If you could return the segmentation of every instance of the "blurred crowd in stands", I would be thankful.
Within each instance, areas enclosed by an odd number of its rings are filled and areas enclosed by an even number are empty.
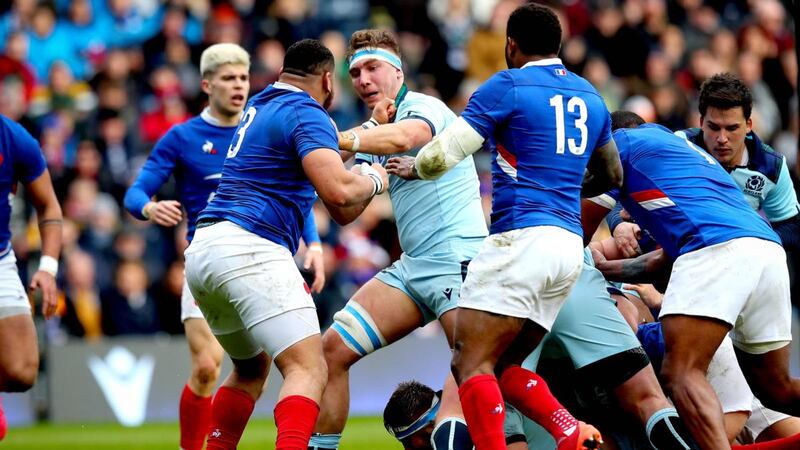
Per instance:
[[[22,123],[40,142],[65,213],[64,246],[59,283],[63,293],[59,319],[46,325],[47,338],[60,341],[70,336],[97,339],[106,335],[183,333],[179,318],[185,228],[167,229],[133,219],[120,207],[124,192],[157,140],[171,127],[198,113],[205,105],[197,66],[201,50],[215,42],[237,42],[252,52],[252,94],[276,80],[285,48],[302,37],[320,37],[337,59],[338,90],[331,114],[342,130],[362,122],[369,116],[351,89],[343,56],[351,32],[365,27],[384,27],[398,33],[408,88],[441,97],[458,113],[479,84],[505,66],[504,51],[506,18],[523,0],[14,0],[0,4],[0,113]],[[646,119],[676,129],[698,125],[697,89],[705,78],[720,71],[737,72],[754,91],[754,130],[786,157],[797,176],[797,64],[789,0],[557,0],[545,2],[560,11],[566,36],[561,56],[568,68],[590,80],[604,97],[610,111],[622,108],[636,111]],[[316,300],[323,327],[359,286],[400,254],[389,198],[382,195],[356,223],[342,229],[332,222],[321,207],[315,210],[325,252],[327,286]],[[17,198],[12,221],[13,243],[24,282],[34,271],[38,256],[38,238],[32,210]],[[479,157],[485,209],[490,209],[489,155]],[[169,185],[159,198],[175,198]]]

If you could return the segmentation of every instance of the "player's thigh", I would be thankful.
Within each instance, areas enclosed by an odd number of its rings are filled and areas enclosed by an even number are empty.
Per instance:
[[[750,353],[761,353],[781,347],[792,341],[791,326],[792,309],[791,305],[790,282],[785,253],[782,247],[776,243],[752,238],[736,240],[752,256],[748,258],[752,269],[760,276],[745,305],[731,334],[735,347]]]
[[[580,273],[583,263],[582,238],[561,228],[542,226],[511,230],[490,235],[484,241],[479,252],[469,265],[467,276],[461,291],[460,307],[490,312],[508,316],[528,319],[549,330],[560,308]]]
[[[665,353],[662,365],[662,374],[668,382],[685,375],[690,369],[699,370],[706,374],[710,362],[717,349],[730,329],[729,325],[721,321],[710,318],[681,315],[669,315],[661,319],[665,344]]]
[[[201,318],[190,318],[183,321],[183,324],[193,364],[210,361],[215,365],[219,366],[221,362],[223,354],[223,349],[214,336],[205,320]]]
[[[29,311],[25,313],[6,316],[0,319],[0,384],[5,382],[28,381],[32,382],[38,369],[39,359],[39,353],[35,328]]]
[[[469,308],[459,308],[456,320],[454,353],[452,363],[455,377],[459,384],[469,377],[479,373],[492,373],[497,363],[513,343],[528,321],[522,318],[506,316]]]
[[[387,284],[380,280],[373,278],[360,288],[353,296],[352,300],[362,306],[369,314],[387,343],[392,343],[404,337],[423,323],[423,317],[420,309],[408,294],[402,290]]]
[[[714,354],[708,366],[707,377],[709,383],[717,394],[723,413],[745,412],[749,416],[754,400],[754,396],[740,367],[730,338],[726,336]]]
[[[551,330],[549,339],[559,343],[573,362],[576,370],[610,357],[640,347],[640,343],[629,325],[618,310],[614,300],[609,296],[604,278],[595,268],[585,266],[573,289],[560,310]],[[642,369],[640,365],[636,370]]]

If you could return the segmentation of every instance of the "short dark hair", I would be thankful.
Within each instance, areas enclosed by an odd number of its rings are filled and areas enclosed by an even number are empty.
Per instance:
[[[283,71],[287,73],[299,76],[316,75],[320,75],[327,71],[332,72],[335,65],[334,58],[330,50],[322,44],[319,40],[313,39],[303,39],[291,45],[286,51],[283,62]]]
[[[390,429],[409,425],[414,421],[431,406],[435,393],[432,389],[425,385],[416,381],[402,382],[393,393],[390,398],[384,410],[383,417],[385,428]]]
[[[742,108],[745,119],[749,119],[751,114],[753,101],[751,91],[743,81],[735,75],[728,72],[716,74],[704,81],[700,88],[699,103],[699,111],[702,118],[706,114],[708,107],[712,107],[723,110],[726,110],[738,107]]]
[[[518,7],[510,16],[507,23],[507,36],[515,41],[521,52],[527,55],[537,55],[544,56],[558,53],[561,45],[562,31],[558,18],[551,8],[532,3]]]
[[[621,111],[616,111],[611,114],[612,130],[623,128],[636,128],[646,123],[644,119],[634,112],[619,110]]]

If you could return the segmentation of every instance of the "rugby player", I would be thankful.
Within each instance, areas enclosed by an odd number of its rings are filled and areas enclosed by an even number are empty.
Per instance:
[[[234,368],[214,397],[207,449],[235,449],[264,385],[272,358],[284,379],[274,411],[278,431],[276,450],[306,448],[316,420],[327,374],[315,308],[308,288],[293,261],[303,226],[317,193],[338,223],[345,224],[355,219],[372,199],[388,187],[388,178],[382,166],[363,164],[347,172],[338,153],[335,125],[327,112],[334,98],[334,61],[331,52],[317,40],[305,39],[287,48],[279,79],[250,100],[230,145],[216,194],[199,216],[194,238],[186,252],[186,280],[211,330],[233,362]]]
[[[246,103],[250,87],[249,80],[250,55],[237,44],[222,43],[210,46],[201,54],[200,71],[202,76],[201,87],[209,97],[209,104],[199,116],[174,127],[157,143],[125,197],[125,207],[137,219],[150,221],[160,226],[173,227],[183,219],[182,207],[186,209],[187,231],[186,241],[191,242],[194,233],[197,216],[213,196],[219,182],[227,149],[230,144]],[[212,394],[218,380],[223,351],[212,334],[185,281],[181,301],[181,316],[190,350],[192,371],[181,395],[179,408],[180,446],[182,450],[201,450],[209,427]],[[312,214],[309,214],[304,226],[303,238],[308,247],[306,267],[314,266],[316,277],[311,290],[319,292],[324,282],[321,247]],[[177,183],[178,199],[151,201],[153,197],[173,173]]]
[[[18,183],[22,183],[37,213],[39,232],[41,236],[41,254],[38,269],[31,279],[28,288],[32,291],[41,292],[43,316],[48,319],[57,311],[57,292],[56,279],[62,235],[62,213],[55,194],[45,160],[39,144],[23,127],[4,116],[0,116],[0,198],[4,199],[0,204],[0,392],[24,392],[32,387],[37,377],[39,365],[39,352],[36,333],[31,313],[31,303],[20,279],[15,256],[10,240],[11,199],[16,192]],[[7,420],[0,404],[0,441],[7,433]]]
[[[470,265],[459,303],[452,367],[470,434],[478,450],[505,449],[503,398],[540,424],[534,406],[543,400],[525,389],[531,380],[543,382],[536,374],[517,365],[532,351],[552,325],[558,311],[581,272],[583,257],[580,205],[582,182],[588,165],[589,175],[582,191],[589,195],[621,183],[622,171],[610,130],[610,118],[602,99],[588,82],[568,71],[557,57],[561,41],[561,27],[555,14],[547,8],[532,3],[515,9],[507,23],[506,59],[510,68],[493,76],[475,92],[462,115],[418,153],[412,165],[397,157],[386,166],[390,173],[425,179],[438,178],[488,141],[493,151],[493,205],[491,233]],[[583,428],[576,421],[562,421],[564,428]],[[561,440],[585,440],[573,432]]]
[[[614,115],[615,136],[626,172],[623,195],[615,193],[606,197],[608,211],[619,198],[633,219],[649,232],[662,249],[636,259],[635,268],[674,261],[661,312],[666,351],[661,373],[668,391],[695,438],[703,448],[728,448],[719,401],[705,378],[709,362],[725,336],[732,329],[731,337],[744,373],[755,394],[769,407],[795,416],[800,406],[800,380],[791,378],[788,372],[791,309],[789,295],[789,280],[785,254],[774,231],[747,203],[735,184],[713,157],[690,142],[657,125],[647,124],[633,113],[619,112]],[[701,272],[706,282],[699,286],[695,279]]]

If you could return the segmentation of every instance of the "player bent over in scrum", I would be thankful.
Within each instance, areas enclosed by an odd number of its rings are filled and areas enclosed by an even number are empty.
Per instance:
[[[251,99],[230,146],[216,195],[200,215],[195,236],[186,253],[186,279],[211,329],[234,363],[234,369],[214,398],[207,449],[235,449],[266,379],[269,357],[273,358],[284,379],[274,413],[278,431],[276,450],[306,448],[319,411],[318,405],[327,377],[315,309],[309,290],[291,257],[297,248],[304,218],[308,216],[317,192],[336,221],[345,225],[356,218],[375,195],[384,191],[389,181],[381,166],[360,165],[349,173],[341,163],[334,125],[326,111],[333,99],[333,55],[317,40],[302,40],[288,48],[279,80]]]

